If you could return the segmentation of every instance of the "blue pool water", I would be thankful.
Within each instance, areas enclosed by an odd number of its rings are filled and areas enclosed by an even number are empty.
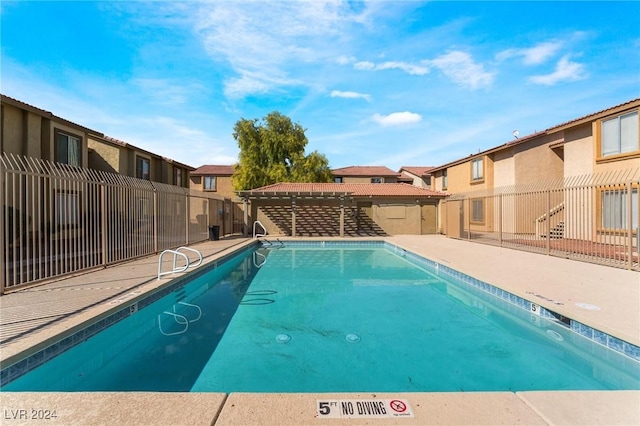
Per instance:
[[[456,280],[434,268],[420,266],[389,248],[344,246],[311,247],[293,246],[245,253],[200,276],[193,281],[3,387],[2,391],[145,391],[251,392],[482,391],[640,389],[640,363],[575,334],[562,324],[545,319]]]

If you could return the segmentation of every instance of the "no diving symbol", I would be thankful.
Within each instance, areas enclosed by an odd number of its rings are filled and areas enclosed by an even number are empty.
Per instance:
[[[391,400],[389,404],[391,409],[395,411],[395,412],[402,413],[406,411],[407,407],[405,403],[401,401],[397,400]]]

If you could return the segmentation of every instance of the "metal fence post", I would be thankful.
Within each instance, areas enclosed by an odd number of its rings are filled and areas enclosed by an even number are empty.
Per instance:
[[[467,213],[467,238],[469,242],[471,239],[471,225],[472,213],[471,209],[472,209],[471,203],[471,199],[467,197],[467,208],[468,206]],[[463,210],[463,215],[464,213],[464,208]]]
[[[106,203],[106,184],[103,180],[100,184],[101,213],[101,247],[102,255],[101,264],[106,267],[107,261],[107,213],[109,210]]]
[[[189,195],[185,193],[185,227],[186,232],[185,245],[189,245],[189,238],[190,210],[190,199]]]
[[[158,199],[157,190],[154,186],[153,191],[153,209],[154,213],[153,224],[154,251],[156,253],[158,253],[158,210],[159,212],[158,203]]]
[[[631,270],[633,265],[633,213],[632,204],[633,200],[632,187],[632,182],[628,180],[627,185],[627,213],[628,247],[628,269]]]
[[[503,233],[502,224],[503,210],[502,212],[503,206],[503,194],[501,193],[500,192],[498,201],[499,201],[498,213],[499,237],[499,244],[501,248],[503,245]]]
[[[547,189],[546,209],[547,213],[546,222],[546,235],[547,239],[546,248],[546,254],[550,256],[551,247],[550,249],[551,234],[550,236],[551,228],[551,213],[550,209],[551,203],[551,191]]]
[[[4,231],[5,225],[7,222],[7,213],[5,203],[5,173],[6,169],[2,160],[0,157],[0,213],[2,216],[2,223],[0,223],[0,295],[4,294],[6,276],[7,272],[5,268],[5,245],[8,249],[8,242],[5,238]]]

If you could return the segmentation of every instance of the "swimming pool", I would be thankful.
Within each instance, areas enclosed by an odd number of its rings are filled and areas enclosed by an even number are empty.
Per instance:
[[[97,391],[300,392],[541,390],[572,389],[640,389],[640,363],[576,334],[564,324],[533,312],[531,303],[481,282],[471,286],[462,275],[388,244],[319,244],[289,243],[284,247],[246,251],[200,275],[157,301],[136,304],[134,313],[41,366],[3,386],[2,391]]]

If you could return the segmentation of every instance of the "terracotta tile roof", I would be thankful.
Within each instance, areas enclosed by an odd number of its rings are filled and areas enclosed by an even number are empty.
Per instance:
[[[202,165],[192,172],[191,173],[192,176],[199,175],[232,176],[234,172],[234,165]]]
[[[403,170],[408,172],[417,176],[426,176],[430,175],[430,171],[435,167],[432,166],[402,166],[399,171],[401,174]]]
[[[356,176],[377,177],[390,176],[397,177],[400,173],[395,172],[387,167],[383,166],[351,166],[347,167],[341,168],[331,170],[334,176]]]
[[[382,183],[378,184],[364,183],[278,183],[266,186],[248,191],[240,191],[241,195],[287,195],[309,194],[318,195],[323,195],[342,194],[354,196],[399,197],[446,197],[445,193],[402,183]]]

